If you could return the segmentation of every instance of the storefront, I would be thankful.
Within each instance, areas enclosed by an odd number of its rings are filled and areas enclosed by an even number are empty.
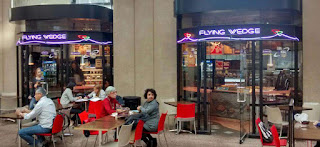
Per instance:
[[[299,10],[299,6],[291,5],[291,3],[298,4],[298,1],[287,1],[282,3],[290,3],[289,9],[286,5],[280,4],[276,6],[272,5],[275,1],[250,2],[247,6],[241,5],[245,2],[233,1],[233,6],[227,5],[227,2],[217,1],[204,1],[197,3],[193,3],[189,0],[187,1],[176,1],[176,9],[178,28],[177,44],[178,64],[178,100],[191,101],[196,103],[196,110],[197,128],[200,132],[207,133],[211,133],[215,124],[219,124],[223,126],[239,132],[241,144],[249,134],[256,135],[256,127],[254,122],[257,117],[263,118],[264,114],[264,106],[277,105],[287,105],[290,99],[294,98],[296,105],[302,105],[302,82],[298,82],[302,80],[302,46],[301,13]]]
[[[17,68],[21,74],[17,78],[18,80],[17,85],[22,94],[22,104],[24,105],[28,104],[28,98],[31,93],[32,81],[35,76],[37,67],[41,69],[43,76],[43,80],[41,83],[48,91],[48,97],[52,98],[56,97],[60,97],[65,87],[69,81],[73,81],[80,85],[93,85],[98,84],[103,85],[108,81],[112,86],[113,82],[113,76],[112,69],[113,65],[112,40],[112,33],[73,31],[61,31],[57,32],[51,31],[53,32],[25,32],[21,33],[21,36],[17,43]],[[77,71],[77,67],[81,69],[80,77],[75,77],[73,73]]]

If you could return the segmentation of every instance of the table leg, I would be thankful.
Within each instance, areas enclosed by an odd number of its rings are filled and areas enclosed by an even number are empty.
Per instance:
[[[87,107],[87,103],[89,102],[85,102],[85,111],[88,111]]]
[[[119,128],[118,126],[116,131],[118,132],[116,134],[118,135],[114,138],[118,139],[117,138],[119,135]]]
[[[18,125],[18,131],[20,131],[21,127],[21,120],[19,119],[17,119]],[[21,138],[22,137],[18,136],[18,147],[21,147]]]
[[[103,146],[102,145],[102,132],[103,131],[99,130],[99,134],[98,139],[99,137],[98,141],[99,143],[99,147]]]

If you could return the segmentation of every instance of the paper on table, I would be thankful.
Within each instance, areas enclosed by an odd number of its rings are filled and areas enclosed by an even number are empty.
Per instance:
[[[100,98],[96,97],[92,98],[89,100],[95,102],[101,100]]]
[[[112,113],[111,116],[114,117],[118,115],[118,113],[116,112],[114,113]]]
[[[85,102],[89,100],[86,99],[79,99],[75,100],[75,102]]]

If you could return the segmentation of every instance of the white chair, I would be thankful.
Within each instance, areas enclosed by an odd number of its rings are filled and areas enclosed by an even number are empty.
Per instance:
[[[168,121],[168,126],[167,124],[168,128],[170,124],[173,124],[175,123],[175,120],[174,119],[173,122],[174,123],[170,123],[170,121],[169,117],[174,117],[172,118],[175,119],[176,113],[177,115],[177,107],[171,106],[167,104],[163,103],[166,102],[176,102],[176,99],[174,98],[167,98],[165,99],[161,99],[162,102],[161,103],[160,107],[162,107],[163,112],[166,112],[167,110],[168,114],[167,113]]]
[[[312,110],[306,110],[302,112],[305,113],[308,115],[308,119],[309,121],[314,122],[320,120],[320,105],[319,103],[309,102],[305,102],[304,104],[303,102],[303,107],[310,108],[312,108]]]
[[[268,122],[269,122],[276,125],[280,125],[280,138],[282,135],[283,126],[287,126],[290,124],[287,122],[282,120],[282,117],[281,112],[279,108],[280,107],[272,107],[266,106],[266,112],[268,120]]]
[[[67,130],[70,132],[66,133],[66,132],[62,135],[67,136],[71,136],[71,141],[73,144],[73,134],[71,133],[70,126],[70,122],[71,116],[70,112],[72,108],[71,106],[70,108],[68,108],[60,110],[61,113],[65,115],[63,115],[64,117],[64,121],[63,130],[69,129]]]
[[[118,142],[110,142],[105,145],[109,147],[111,146],[112,147],[121,147],[130,146],[129,142],[130,142],[131,131],[133,124],[132,122],[130,125],[122,125],[121,129],[120,130],[118,138]]]

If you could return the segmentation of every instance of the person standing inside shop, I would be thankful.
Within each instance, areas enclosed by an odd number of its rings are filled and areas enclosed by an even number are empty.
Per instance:
[[[84,79],[84,75],[77,62],[75,61],[74,60],[71,64],[71,77],[72,77],[74,81],[73,82],[77,84],[75,85],[84,85],[85,83]]]
[[[35,90],[43,85],[41,85],[41,82],[44,81],[44,77],[42,76],[42,72],[40,67],[36,68],[36,69],[34,73],[36,74],[34,74],[35,76],[32,80],[32,86],[30,88],[31,93],[28,98],[29,98],[30,102],[29,104],[29,108],[31,111],[34,107],[37,101],[36,100],[34,96],[35,96]]]

